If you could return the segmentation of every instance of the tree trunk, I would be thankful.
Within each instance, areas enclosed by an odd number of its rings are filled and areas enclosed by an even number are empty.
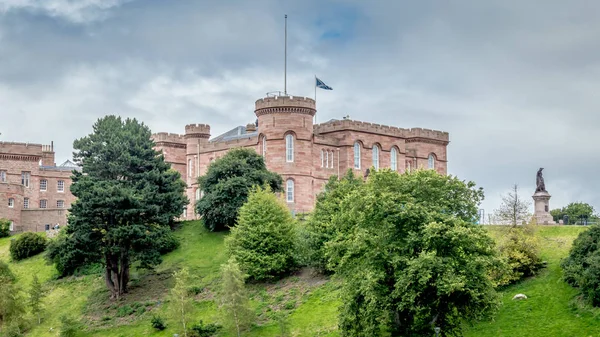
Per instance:
[[[106,252],[105,259],[105,282],[111,294],[111,299],[119,300],[122,295],[127,292],[127,286],[129,279],[129,270],[130,266],[128,254],[122,253],[117,256]]]

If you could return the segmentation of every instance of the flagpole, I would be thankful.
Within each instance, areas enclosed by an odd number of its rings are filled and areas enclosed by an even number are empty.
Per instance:
[[[285,38],[284,57],[284,95],[287,96],[287,14],[285,14]]]
[[[315,74],[314,85],[315,91],[314,95],[315,103],[315,109],[316,107],[317,93],[317,89],[316,76]],[[315,119],[314,124],[317,124],[317,116],[315,111]]]

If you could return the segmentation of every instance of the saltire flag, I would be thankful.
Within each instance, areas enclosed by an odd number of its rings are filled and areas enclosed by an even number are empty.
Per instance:
[[[331,87],[327,85],[322,81],[319,79],[315,77],[316,81],[316,87],[327,90],[333,90],[332,87]]]

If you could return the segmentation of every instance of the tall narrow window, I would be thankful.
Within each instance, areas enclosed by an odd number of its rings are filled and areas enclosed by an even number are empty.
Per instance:
[[[57,200],[57,208],[64,208],[64,200]]]
[[[332,150],[330,153],[330,167],[333,168],[334,166],[334,153]]]
[[[41,201],[40,199],[40,208],[44,209],[47,208],[47,200],[42,199]]]
[[[9,227],[9,231],[14,231],[14,223],[15,222],[11,221]]]
[[[411,161],[407,162],[407,172],[410,172],[411,170],[411,162],[409,162]]]
[[[57,183],[57,191],[60,192],[64,192],[64,181],[60,180]]]
[[[2,170],[0,172],[0,182],[6,182],[7,180],[6,171]]]
[[[294,182],[292,179],[288,179],[286,183],[286,201],[289,202],[294,202]]]
[[[8,206],[9,208],[13,208],[14,206],[14,198],[9,198],[8,201]]]
[[[202,191],[198,188],[199,189],[196,189],[195,193],[195,197],[196,201],[200,200],[200,191]]]
[[[24,198],[23,208],[26,209],[30,208],[29,207],[29,198]]]
[[[267,144],[266,141],[266,136],[263,136],[262,139],[262,156],[265,157],[266,157]]]
[[[184,206],[183,211],[182,217],[185,218],[187,218],[187,207]]]
[[[189,159],[188,162],[188,176],[191,177],[192,177],[193,168],[192,163],[192,159]]]
[[[361,154],[360,151],[360,144],[359,142],[355,142],[354,145],[354,168],[356,169],[360,169]]]
[[[29,187],[30,179],[30,172],[22,172],[22,180],[21,182],[23,186],[28,187]]]
[[[435,167],[435,158],[433,154],[430,154],[428,158],[428,168],[430,169],[434,169]]]
[[[286,138],[286,161],[289,162],[293,162],[294,160],[294,139],[292,134],[287,134],[285,140]]]
[[[390,164],[391,170],[396,171],[397,171],[397,151],[395,147],[392,147],[391,151],[390,152]]]
[[[325,151],[325,167],[328,168],[329,168],[329,151]]]
[[[47,189],[47,180],[43,179],[44,180],[40,180],[40,191],[46,191]]]
[[[373,166],[376,169],[380,168],[379,167],[379,147],[376,145],[374,145],[372,149],[372,152]]]
[[[321,166],[323,169],[324,165],[324,151],[322,148],[321,153]]]

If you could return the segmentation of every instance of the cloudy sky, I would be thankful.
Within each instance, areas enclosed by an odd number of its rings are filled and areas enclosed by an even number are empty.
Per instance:
[[[297,95],[314,96],[313,75],[317,75],[335,90],[319,92],[318,121],[349,115],[353,119],[405,127],[426,127],[450,132],[449,172],[484,187],[487,196],[483,206],[488,213],[497,207],[501,196],[516,182],[526,199],[534,192],[536,170],[544,166],[547,190],[552,194],[551,209],[575,201],[589,202],[600,211],[600,179],[596,173],[600,160],[597,144],[600,121],[600,22],[597,18],[600,2],[549,0],[393,1],[327,0],[283,1],[269,0],[171,1],[149,0],[0,0],[0,140],[45,143],[54,140],[58,163],[71,157],[73,140],[90,133],[93,122],[107,113],[139,118],[156,131],[182,133],[185,123],[210,123],[213,136],[238,125],[254,121],[253,103],[268,91],[283,90],[283,15],[288,13],[288,92]]]

